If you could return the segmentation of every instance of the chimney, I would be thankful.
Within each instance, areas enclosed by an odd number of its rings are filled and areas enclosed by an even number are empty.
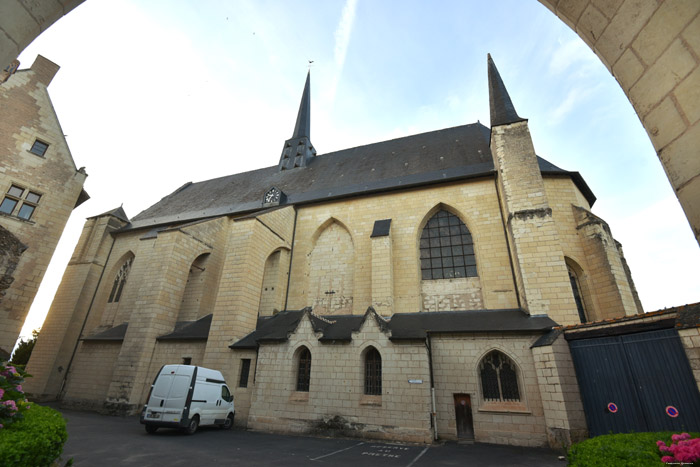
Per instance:
[[[37,57],[32,65],[30,69],[34,72],[36,76],[38,81],[46,86],[48,86],[56,74],[60,67],[56,64],[47,59],[41,55],[37,55]]]

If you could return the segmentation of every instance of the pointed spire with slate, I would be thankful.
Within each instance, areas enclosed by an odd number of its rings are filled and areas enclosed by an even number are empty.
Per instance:
[[[491,127],[525,121],[526,119],[519,117],[515,109],[504,84],[490,54],[488,54],[488,72]]]
[[[285,142],[279,164],[279,170],[286,170],[298,167],[305,167],[309,159],[316,156],[316,151],[310,141],[310,70],[307,76],[303,93],[294,130],[292,137]]]

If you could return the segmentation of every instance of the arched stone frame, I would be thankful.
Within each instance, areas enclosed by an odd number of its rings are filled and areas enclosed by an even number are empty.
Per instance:
[[[595,311],[594,302],[588,282],[588,277],[577,261],[568,256],[565,256],[565,262],[570,275],[573,271],[579,290],[580,298],[582,302],[584,317],[586,318],[580,322],[595,321],[597,316]],[[572,294],[575,295],[572,287]]]
[[[135,255],[130,249],[120,256],[118,260],[113,263],[109,272],[104,274],[102,282],[99,286],[98,294],[95,301],[98,304],[102,307],[100,325],[105,326],[112,326],[119,323],[114,323],[118,312],[120,302],[125,290],[129,283],[129,274],[128,272],[120,291],[115,290],[115,286],[120,287],[117,283],[119,273],[128,262],[129,273],[133,268],[133,264],[136,259]],[[113,291],[119,294],[119,299],[114,301]],[[113,298],[110,302],[110,295]]]
[[[201,317],[202,305],[202,299],[206,291],[206,284],[209,273],[207,266],[209,260],[211,256],[211,251],[206,251],[200,253],[192,260],[180,302],[180,309],[178,315],[177,321],[193,321]]]
[[[330,216],[315,230],[311,237],[311,246],[306,264],[307,275],[306,276],[307,306],[311,306],[316,314],[326,314],[341,313],[352,314],[356,270],[355,266],[356,258],[356,242],[352,230],[343,222],[334,216]],[[322,252],[318,251],[320,238],[335,224],[348,235],[351,251],[346,261],[335,259],[333,263],[339,268],[346,268],[350,270],[342,274],[342,281],[335,277],[326,277],[317,276],[319,269],[315,267],[314,262]],[[333,272],[329,272],[325,275],[333,275]],[[326,282],[329,287],[322,287]],[[339,284],[340,290],[336,289]],[[320,290],[330,288],[330,290]]]
[[[263,269],[260,298],[258,309],[258,316],[268,316],[273,315],[280,311],[284,308],[284,297],[287,291],[290,257],[291,250],[285,246],[278,246],[273,249],[265,258]],[[276,267],[275,265],[273,255],[278,255]]]
[[[302,351],[306,349],[310,352],[312,359],[312,365],[310,371],[310,381],[313,381],[313,357],[314,353],[312,351],[315,347],[308,340],[304,339],[294,343],[286,353],[287,359],[283,362],[279,362],[279,365],[286,365],[286,370],[281,368],[283,376],[285,373],[290,395],[290,401],[303,402],[308,401],[310,391],[297,391],[297,382],[299,358]]]
[[[299,392],[310,392],[311,380],[311,372],[313,360],[311,351],[307,345],[300,345],[295,349],[294,356],[293,365],[295,369],[295,377],[294,391]]]
[[[523,364],[517,356],[513,355],[512,350],[508,350],[503,345],[493,344],[486,348],[475,360],[475,364],[472,374],[477,382],[478,394],[476,398],[478,409],[486,411],[508,411],[525,412],[529,411],[528,397],[523,372]],[[515,367],[518,387],[520,397],[519,401],[500,402],[486,401],[482,386],[481,373],[480,369],[482,361],[493,351],[499,352],[505,356],[512,362]]]
[[[478,234],[474,228],[469,226],[477,223],[472,222],[468,215],[460,210],[450,205],[443,202],[439,202],[429,210],[422,218],[418,225],[417,229],[414,233],[414,237],[415,249],[418,253],[417,259],[418,276],[422,281],[420,258],[420,242],[422,233],[427,224],[439,211],[444,210],[456,216],[466,226],[470,233],[474,250],[474,254],[476,261],[477,277],[481,277],[481,261],[479,260],[478,243]]]
[[[361,385],[360,392],[363,396],[363,398],[381,398],[384,388],[385,390],[384,381],[384,371],[385,369],[383,363],[385,359],[380,350],[380,346],[376,343],[372,341],[366,341],[360,351],[360,361],[361,365],[360,367],[361,371],[359,380]],[[379,384],[378,391],[370,393],[367,392],[368,377],[367,370],[367,360],[368,354],[375,350],[379,357]]]
[[[421,311],[444,311],[485,309],[482,288],[482,263],[479,250],[480,244],[478,230],[474,221],[464,212],[444,202],[439,202],[425,213],[420,222],[416,225],[416,229],[413,233],[414,237],[415,265],[420,295],[420,305]],[[441,210],[445,211],[457,217],[466,227],[469,231],[472,239],[477,275],[459,278],[437,279],[423,279],[421,265],[420,242],[423,231],[429,221]]]

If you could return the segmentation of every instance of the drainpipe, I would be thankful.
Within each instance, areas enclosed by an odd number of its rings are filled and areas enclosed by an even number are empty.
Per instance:
[[[432,352],[432,348],[431,344],[430,333],[426,331],[426,345],[428,357],[429,367],[430,384],[431,400],[431,420],[433,428],[433,437],[436,442],[438,439],[438,431],[437,424],[436,407],[435,392],[433,371]]]
[[[494,178],[495,187],[499,204],[499,211],[501,218],[506,242],[510,265],[516,297],[519,310],[522,309],[520,294],[517,282],[513,258],[511,250],[511,246],[510,241],[507,230],[506,222],[503,213],[503,205],[500,192],[498,186],[498,181],[496,175]]]

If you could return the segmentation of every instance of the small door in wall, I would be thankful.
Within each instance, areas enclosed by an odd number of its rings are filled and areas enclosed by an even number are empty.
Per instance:
[[[474,439],[474,433],[471,402],[469,394],[454,394],[454,399],[457,433],[458,438],[465,439]]]

